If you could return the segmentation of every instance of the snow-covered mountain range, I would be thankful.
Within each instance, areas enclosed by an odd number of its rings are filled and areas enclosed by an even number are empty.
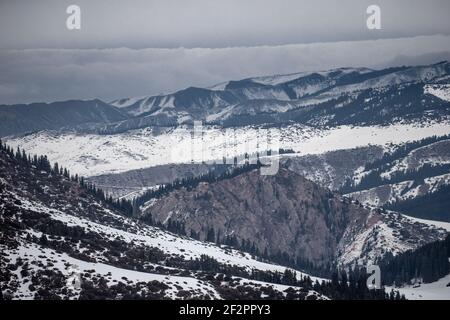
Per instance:
[[[390,68],[382,70],[373,70],[365,68],[343,68],[320,72],[251,78],[223,83],[207,89],[197,88],[189,88],[167,95],[115,100],[111,104],[134,116],[143,116],[163,125],[168,123],[185,124],[197,120],[215,124],[234,125],[274,122],[276,123],[294,121],[313,124],[353,124],[390,122],[399,116],[410,119],[421,117],[420,113],[427,111],[429,116],[447,114],[448,110],[446,85],[450,72],[450,65],[447,61],[433,65],[427,66]]]
[[[191,124],[196,120],[209,124],[236,126],[262,124],[280,124],[299,123],[316,126],[321,125],[358,125],[395,123],[401,120],[410,121],[428,119],[438,119],[449,115],[448,96],[448,84],[450,73],[450,63],[445,61],[436,64],[424,66],[399,67],[377,70],[362,68],[342,68],[325,71],[251,78],[228,82],[208,88],[191,87],[166,95],[119,99],[108,104],[99,100],[89,101],[71,101],[47,104],[0,106],[0,120],[7,121],[8,125],[3,127],[0,135],[4,136],[46,129],[59,129],[63,128],[85,133],[118,133],[151,126],[177,126],[183,124]],[[77,114],[74,110],[82,108],[83,112]]]
[[[333,266],[347,267],[383,261],[443,240],[449,230],[433,220],[450,221],[450,101],[449,96],[450,62],[442,62],[426,66],[397,67],[380,70],[349,68],[258,77],[226,82],[206,88],[189,88],[165,95],[121,99],[108,103],[97,100],[9,106],[0,106],[0,136],[14,149],[21,148],[31,155],[27,162],[1,151],[0,202],[2,225],[2,262],[7,270],[7,279],[2,281],[12,298],[118,298],[129,297],[158,298],[231,298],[268,298],[326,299],[333,297],[333,292],[307,282],[305,269],[317,274]],[[90,193],[77,181],[29,165],[33,155],[46,155],[51,162],[56,162],[107,192],[107,196],[127,202],[142,200],[149,190],[160,190],[162,186],[181,181],[187,184],[183,187],[147,200],[140,206],[135,206],[131,217]],[[223,164],[223,160],[267,151],[267,147],[257,142],[269,136],[277,141],[280,154],[269,156],[280,161],[280,169],[275,176],[263,177],[251,170],[224,180],[217,177],[237,167],[232,163]],[[78,270],[86,286],[81,288],[63,286]],[[187,182],[208,173],[218,179],[191,185]],[[203,121],[203,132],[199,137],[192,134],[192,122]],[[284,281],[281,275],[295,270],[299,281]],[[41,277],[53,277],[56,282],[38,282]],[[234,240],[248,245],[236,248]]]

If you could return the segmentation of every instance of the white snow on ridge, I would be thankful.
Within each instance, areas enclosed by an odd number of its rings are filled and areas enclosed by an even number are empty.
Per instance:
[[[251,77],[242,80],[250,80],[256,83],[273,86],[285,83],[303,77],[310,75],[315,73],[326,77],[330,75],[331,73],[341,71],[341,75],[347,74],[351,72],[358,72],[362,74],[374,71],[373,69],[365,68],[360,68],[344,67],[342,68],[332,69],[321,71],[306,71],[286,74],[282,74],[261,76]],[[224,90],[230,81],[225,81],[206,88],[212,90]]]
[[[435,96],[441,99],[446,101],[450,101],[450,84],[435,84],[431,85],[425,85],[424,88],[424,93],[427,93]]]
[[[276,85],[284,83],[308,75],[314,72],[299,72],[297,73],[286,74],[280,75],[260,76],[248,78],[243,80],[250,80],[256,83],[267,85]],[[206,88],[212,90],[218,90],[223,91],[229,83],[231,81],[225,81]]]
[[[140,97],[133,97],[116,100],[113,101],[109,103],[111,105],[119,108],[123,108],[128,107],[136,103],[137,102],[147,98],[147,96],[142,96]]]
[[[440,153],[436,154],[433,148],[447,147],[448,143],[447,139],[442,141],[438,141],[428,145],[412,150],[408,155],[403,158],[399,160],[395,160],[392,167],[388,171],[382,172],[381,177],[386,178],[390,178],[394,173],[399,172],[404,172],[411,169],[416,169],[426,164],[434,166],[435,165],[442,165],[450,163],[450,154]]]
[[[360,191],[353,192],[345,195],[357,199],[361,202],[367,205],[374,206],[381,206],[387,203],[392,202],[398,199],[406,199],[412,195],[416,195],[418,187],[411,190],[409,190],[415,181],[408,180],[393,184],[389,184],[382,186]],[[384,189],[383,195],[382,199],[379,193],[379,189]]]
[[[314,72],[300,72],[298,73],[294,73],[290,74],[280,75],[265,76],[255,77],[251,78],[252,81],[258,83],[266,85],[276,85],[284,83],[290,81],[294,80],[312,73]]]
[[[412,199],[420,195],[436,192],[443,186],[450,184],[450,173],[436,176],[425,178],[424,183],[414,187],[414,180],[408,180],[392,184],[388,184],[372,188],[366,190],[358,191],[347,194],[347,196],[356,198],[363,203],[372,206],[382,206],[387,203],[402,200]]]
[[[311,74],[316,73],[325,77],[327,77],[332,73],[340,71],[342,75],[347,74],[353,72],[358,72],[361,74],[368,73],[374,70],[366,68],[360,68],[344,67],[342,68],[332,69],[321,71],[313,72],[315,71],[307,71],[295,73],[280,75],[264,76],[249,78],[253,81],[261,84],[270,85],[275,85],[280,84],[306,76]]]

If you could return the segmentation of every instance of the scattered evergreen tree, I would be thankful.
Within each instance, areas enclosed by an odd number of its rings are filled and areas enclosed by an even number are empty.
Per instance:
[[[7,145],[0,141],[0,149],[23,165],[30,166],[44,173],[53,174],[51,175],[62,177],[71,181],[77,182],[84,189],[89,193],[101,201],[117,209],[127,216],[131,216],[133,213],[133,205],[131,201],[124,199],[113,200],[112,197],[106,197],[105,192],[91,183],[86,183],[84,178],[77,175],[73,176],[70,175],[70,171],[66,168],[61,167],[56,161],[52,166],[46,155],[34,155],[32,157],[18,147],[15,152]]]
[[[383,206],[386,209],[403,213],[415,217],[450,222],[450,185],[444,185],[437,190],[411,199],[399,200],[387,204]]]

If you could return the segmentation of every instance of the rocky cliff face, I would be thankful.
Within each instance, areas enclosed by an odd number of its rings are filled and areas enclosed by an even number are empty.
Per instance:
[[[254,243],[260,252],[267,252],[270,256],[283,255],[291,259],[311,262],[318,268],[337,262],[345,264],[374,260],[389,251],[393,253],[406,250],[440,237],[441,233],[423,226],[398,220],[400,216],[371,210],[318,186],[300,175],[286,169],[280,169],[276,176],[261,176],[257,169],[232,178],[210,183],[201,183],[192,190],[181,189],[172,192],[162,199],[152,199],[143,208],[142,216],[151,215],[154,221],[164,224],[168,224],[175,221],[183,223],[187,233],[196,234],[204,241],[213,228],[215,239],[222,241],[228,237],[234,237],[241,243],[247,242]],[[414,237],[391,236],[398,227],[408,230]]]

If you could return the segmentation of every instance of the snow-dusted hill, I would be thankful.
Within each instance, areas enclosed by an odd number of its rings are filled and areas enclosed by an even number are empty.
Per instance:
[[[354,201],[340,197],[289,170],[281,168],[275,176],[261,176],[257,169],[232,177],[210,182],[203,182],[192,187],[175,190],[160,198],[152,198],[142,206],[141,215],[145,217],[151,216],[153,220],[165,225],[171,222],[181,223],[185,229],[205,239],[212,231],[220,241],[226,241],[227,237],[234,236],[241,244],[247,241],[254,242],[255,249],[271,257],[285,256],[301,265],[307,260],[319,268],[332,261],[347,267],[354,264],[365,265],[373,263],[387,254],[395,255],[402,252],[415,249],[429,242],[445,237],[446,232],[405,218],[398,214],[372,208],[367,208]]]
[[[410,284],[394,287],[396,286],[387,287],[386,290],[389,291],[392,289],[398,290],[400,293],[405,295],[406,299],[411,300],[450,300],[450,274],[449,274],[434,282],[428,283],[422,283]],[[450,223],[443,222],[423,219],[419,219],[414,217],[406,217],[410,220],[436,227],[442,228],[450,232]]]
[[[263,276],[280,275],[286,273],[286,267],[257,260],[249,254],[226,247],[199,241],[183,236],[179,236],[124,216],[89,193],[77,183],[54,173],[34,169],[31,165],[18,162],[0,149],[0,238],[2,275],[0,285],[4,297],[16,299],[58,299],[62,298],[103,299],[137,298],[156,299],[166,298],[177,299],[215,299],[236,297],[252,299],[261,298],[288,298],[292,299],[325,298],[313,290],[282,284],[281,278],[270,283],[263,280]],[[307,280],[304,273],[296,272],[299,281]],[[313,277],[310,281],[321,280]]]
[[[21,157],[0,150],[0,236],[2,277],[0,285],[5,298],[22,299],[132,299],[136,298],[155,299],[199,299],[222,298],[259,299],[263,298],[280,299],[326,299],[323,293],[335,294],[332,289],[315,281],[323,280],[228,247],[175,234],[147,224],[154,220],[147,215],[138,220],[126,217],[119,211],[103,201],[77,182],[53,171],[37,167]],[[389,252],[394,255],[444,237],[446,231],[393,214],[369,210],[349,200],[333,196],[333,210],[349,207],[341,213],[362,212],[366,217],[359,217],[346,228],[337,253],[340,264],[349,265],[355,262],[366,264]],[[324,197],[330,197],[329,192],[302,178],[297,185],[272,176],[273,182],[283,188],[313,189]],[[170,204],[172,199],[168,197],[159,202]],[[300,177],[284,169],[284,173],[292,177]],[[261,179],[260,174],[254,175],[257,179]],[[240,192],[247,188],[241,185]]]
[[[416,184],[414,180],[409,180],[400,182],[393,184],[386,184],[365,190],[349,193],[348,195],[360,201],[360,202],[374,206],[380,206],[397,201],[412,199],[420,196],[438,191],[441,186],[450,185],[450,174],[445,174],[436,176],[425,178],[422,184]]]
[[[365,265],[373,263],[380,260],[380,257],[384,257],[388,252],[393,254],[394,256],[410,250],[412,251],[424,245],[426,241],[419,244],[414,240],[417,230],[426,235],[428,231],[439,229],[441,233],[441,239],[445,238],[447,233],[446,224],[433,223],[433,221],[427,220],[418,220],[414,218],[389,211],[383,211],[382,215],[383,219],[378,220],[369,218],[366,228],[357,234],[343,234],[346,241],[342,241],[339,250],[338,263],[344,265],[361,264]]]
[[[282,166],[294,171],[323,186],[346,194],[364,204],[372,206],[383,206],[392,210],[424,218],[446,221],[450,221],[450,213],[447,202],[449,198],[450,182],[450,144],[449,135],[424,138],[416,141],[395,144],[375,145],[327,152],[322,154],[315,154],[300,156],[284,155],[281,161]]]
[[[442,138],[432,139],[397,146],[390,152],[385,153],[383,157],[374,162],[374,164],[367,164],[352,176],[354,186],[345,191],[355,190],[348,194],[363,203],[376,206],[381,206],[397,202],[402,202],[441,192],[442,188],[447,187],[450,183],[450,141],[447,136]],[[445,216],[444,211],[441,215]]]

